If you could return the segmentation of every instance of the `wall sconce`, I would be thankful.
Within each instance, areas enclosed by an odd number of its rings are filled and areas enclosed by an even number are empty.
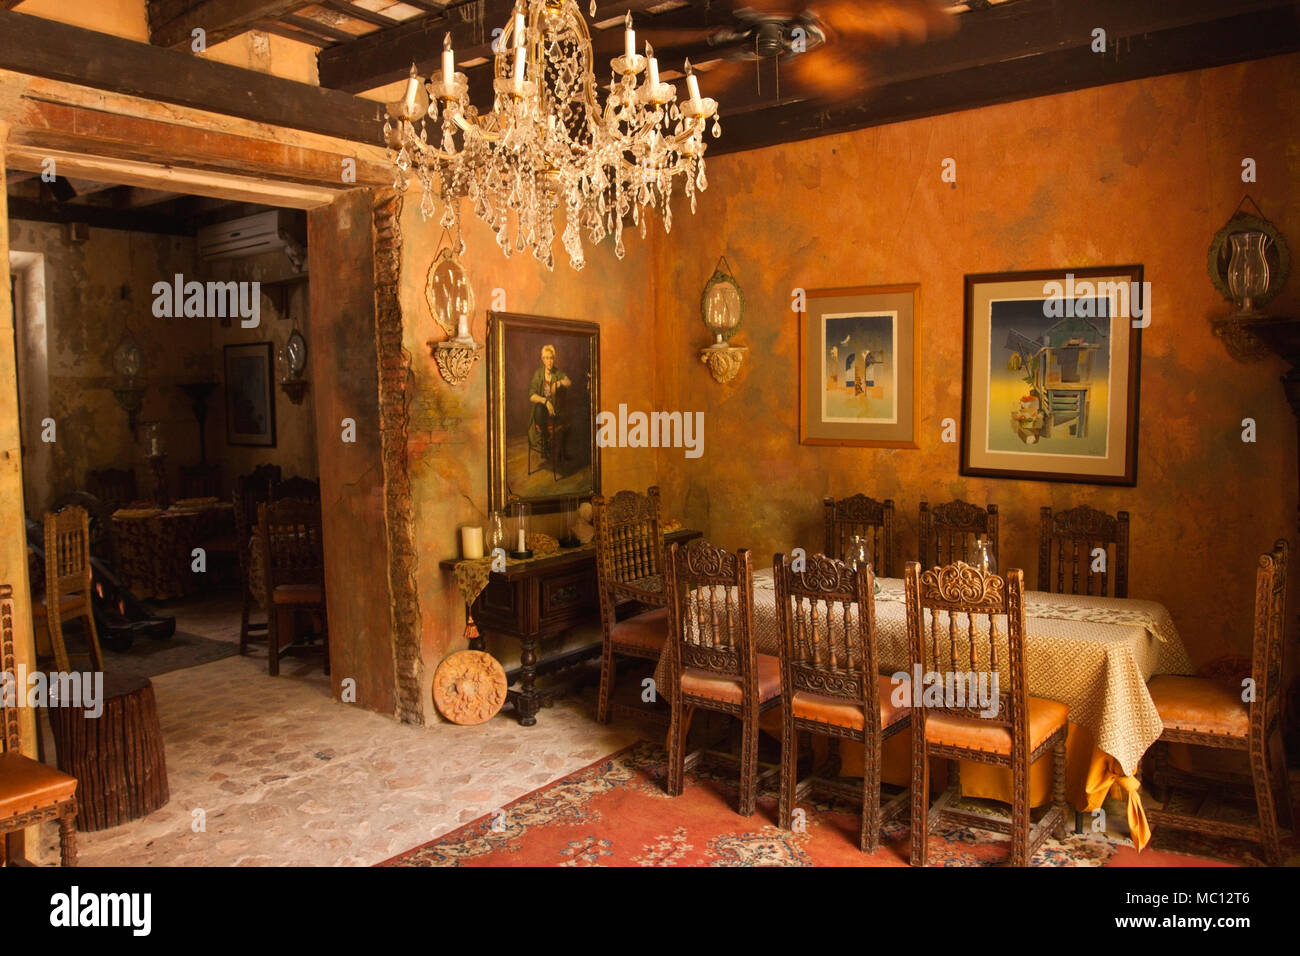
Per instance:
[[[300,406],[310,383],[304,378],[308,350],[306,340],[296,328],[292,330],[282,353],[285,370],[280,386],[293,404]]]
[[[128,423],[134,439],[136,433],[138,415],[142,407],[143,399],[146,389],[136,385],[136,379],[143,367],[143,352],[127,330],[123,336],[112,356],[112,364],[115,371],[124,384],[110,387],[118,404],[128,413]]]
[[[427,344],[443,378],[452,385],[458,385],[467,378],[474,362],[478,360],[482,348],[473,339],[470,328],[470,320],[474,306],[473,292],[465,270],[454,251],[448,246],[437,255],[429,272],[426,287],[426,297],[431,313],[448,337],[446,341],[428,340]]]
[[[1258,309],[1280,291],[1290,272],[1290,252],[1285,238],[1273,223],[1265,219],[1251,197],[1246,196],[1226,225],[1216,233],[1209,247],[1208,270],[1211,280],[1219,292],[1236,306],[1235,311],[1224,317],[1211,319],[1214,333],[1224,344],[1230,355],[1239,361],[1256,361],[1270,353],[1270,349],[1251,328],[1267,318]],[[1255,216],[1242,211],[1248,201],[1254,209]]]
[[[738,373],[747,348],[731,346],[729,341],[741,324],[744,308],[744,295],[724,256],[719,261],[714,273],[706,285],[701,300],[702,320],[714,335],[714,342],[699,351],[701,361],[708,366],[714,380],[721,384],[729,383]]]

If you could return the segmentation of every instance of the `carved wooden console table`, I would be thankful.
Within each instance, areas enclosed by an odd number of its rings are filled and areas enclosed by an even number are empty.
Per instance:
[[[537,712],[547,701],[547,695],[535,691],[536,677],[600,655],[600,643],[539,662],[537,654],[538,643],[583,623],[598,623],[599,607],[594,546],[563,550],[550,557],[508,563],[505,571],[492,573],[487,585],[472,606],[472,613],[481,635],[469,643],[472,650],[485,650],[485,633],[511,637],[521,642],[520,667],[506,674],[511,684],[508,696],[521,726],[535,726]],[[701,537],[700,531],[681,529],[664,534],[667,545]],[[440,562],[441,569],[452,572],[458,562],[453,559]]]

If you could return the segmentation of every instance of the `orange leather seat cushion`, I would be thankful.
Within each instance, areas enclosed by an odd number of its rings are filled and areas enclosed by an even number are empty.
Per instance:
[[[681,681],[682,692],[687,695],[736,704],[742,703],[742,691],[740,679],[697,668],[684,668]],[[763,702],[779,696],[781,688],[781,670],[780,659],[771,655],[757,654],[757,680],[759,701]]]
[[[7,752],[0,755],[0,819],[6,818],[55,804],[71,797],[76,793],[77,779],[19,753]]]
[[[276,586],[272,593],[272,599],[274,604],[320,604],[323,600],[323,589],[320,585],[308,584],[286,584]]]
[[[861,708],[842,699],[797,690],[791,699],[791,709],[795,717],[861,731],[864,726],[864,716]],[[894,685],[890,676],[882,675],[878,677],[878,691],[881,714],[881,728],[886,728],[910,713],[910,705],[900,707],[894,705],[893,698]]]
[[[1162,675],[1153,679],[1147,686],[1165,729],[1174,729],[1239,737],[1247,736],[1249,727],[1248,706],[1241,698],[1243,687],[1232,682],[1188,676]]]
[[[636,647],[655,652],[661,651],[667,638],[668,630],[668,613],[666,608],[658,608],[615,623],[611,632],[611,640],[616,644]]]
[[[959,747],[1002,755],[1009,755],[1011,748],[1011,733],[1008,727],[975,718],[965,718],[936,713],[926,717],[926,741],[942,745]],[[1029,746],[1031,751],[1067,723],[1069,710],[1066,704],[1045,698],[1029,697],[1027,701]]]

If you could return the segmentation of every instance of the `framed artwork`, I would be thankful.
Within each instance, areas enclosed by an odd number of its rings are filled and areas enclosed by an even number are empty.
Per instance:
[[[272,342],[259,342],[224,346],[224,354],[227,444],[233,445],[276,447],[274,388],[272,358]]]
[[[586,497],[600,492],[600,458],[596,440],[596,420],[600,399],[599,325],[591,322],[506,313],[488,312],[489,504],[492,509],[503,508],[508,500],[516,496],[531,503],[535,511],[556,510],[567,496]]]
[[[971,275],[965,277],[965,337],[961,474],[974,476],[1121,485],[1136,485],[1141,328],[1147,324],[1150,300],[1141,265],[1132,266]]]
[[[916,428],[919,417],[920,313],[917,284],[807,291],[805,310],[799,315],[799,368],[800,444],[906,448],[916,448]]]

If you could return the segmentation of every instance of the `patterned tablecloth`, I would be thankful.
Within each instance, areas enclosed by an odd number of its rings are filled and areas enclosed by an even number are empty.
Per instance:
[[[111,526],[120,574],[127,587],[138,597],[162,600],[180,597],[197,589],[203,582],[202,576],[192,572],[192,550],[204,541],[234,534],[233,505],[209,499],[195,499],[177,503],[168,509],[144,508],[120,509],[112,515]]]
[[[1139,600],[1066,595],[1027,590],[1025,657],[1028,694],[1064,702],[1070,709],[1070,720],[1091,730],[1097,747],[1116,759],[1126,774],[1134,775],[1141,757],[1164,729],[1145,685],[1152,676],[1164,673],[1191,673],[1188,655],[1167,610],[1159,603]],[[879,590],[876,596],[876,624],[880,667],[884,672],[907,671],[910,665],[903,580],[878,577]],[[779,656],[781,647],[772,569],[755,572],[754,591],[756,641],[758,652]],[[666,687],[666,660],[662,659],[655,675],[659,687]]]

